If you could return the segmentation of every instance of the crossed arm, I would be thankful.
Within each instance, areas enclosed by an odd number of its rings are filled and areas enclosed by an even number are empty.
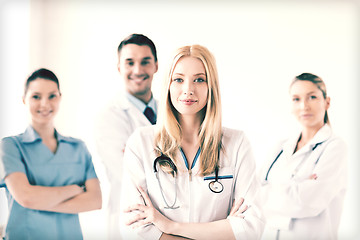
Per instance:
[[[98,209],[100,209],[102,204],[102,200],[100,186],[98,179],[94,178],[90,179],[85,182],[86,191],[81,187],[77,185],[72,185],[55,187],[39,186],[30,184],[26,175],[21,172],[15,172],[8,175],[5,179],[6,184],[10,192],[14,198],[21,206],[32,209],[47,211],[66,213],[76,213]]]
[[[141,204],[136,204],[125,209],[125,212],[137,211],[139,213],[125,223],[134,228],[153,223],[163,233],[160,239],[184,239],[188,238],[195,239],[213,239],[215,235],[223,239],[235,239],[232,229],[228,220],[226,219],[205,223],[181,223],[172,221],[160,213],[153,205],[150,198],[144,190],[139,187],[138,189],[144,199],[145,205]],[[246,211],[248,207],[243,205],[244,199],[241,199],[235,203],[228,215],[243,218],[245,217],[241,214]]]

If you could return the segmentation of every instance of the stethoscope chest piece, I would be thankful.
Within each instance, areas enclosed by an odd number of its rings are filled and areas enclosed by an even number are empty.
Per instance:
[[[209,184],[209,188],[212,192],[216,193],[220,193],[222,192],[224,188],[222,184],[218,181],[211,181]]]

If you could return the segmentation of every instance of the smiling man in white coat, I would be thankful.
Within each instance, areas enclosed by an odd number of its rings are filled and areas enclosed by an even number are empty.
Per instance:
[[[152,93],[151,88],[153,76],[158,71],[158,66],[156,50],[154,43],[147,37],[141,34],[131,34],[122,41],[118,47],[118,71],[125,84],[125,91],[120,92],[100,114],[96,124],[95,131],[97,150],[102,162],[103,162],[110,185],[109,198],[107,207],[108,229],[108,239],[120,239],[119,226],[119,208],[123,162],[123,156],[126,143],[129,137],[136,128],[156,123],[157,105]]]

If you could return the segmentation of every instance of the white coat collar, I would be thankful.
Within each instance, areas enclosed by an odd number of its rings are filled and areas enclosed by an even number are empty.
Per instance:
[[[127,112],[132,116],[136,116],[139,121],[145,126],[151,125],[150,121],[149,121],[143,113],[135,106],[131,103],[127,97],[126,92],[123,91],[118,94],[117,95],[114,100],[116,108],[120,108],[122,111]],[[156,103],[157,105],[157,100]]]
[[[303,147],[298,151],[295,153],[296,155],[306,153],[304,152],[312,151],[314,147],[322,143],[330,138],[332,134],[332,130],[330,126],[326,124],[321,128],[320,128],[313,138]],[[288,156],[292,155],[301,133],[297,133],[287,141],[285,142],[283,146],[284,154]]]

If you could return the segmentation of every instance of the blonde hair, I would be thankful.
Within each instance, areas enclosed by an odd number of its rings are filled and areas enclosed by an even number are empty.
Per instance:
[[[208,97],[204,117],[199,130],[200,147],[201,151],[199,158],[201,175],[208,175],[212,173],[219,164],[219,153],[222,148],[221,140],[222,134],[221,103],[217,69],[215,59],[208,49],[199,45],[180,47],[175,53],[168,75],[165,80],[164,86],[164,90],[160,104],[160,109],[159,124],[160,128],[155,138],[156,153],[163,154],[169,157],[173,160],[175,165],[177,165],[176,158],[176,153],[180,146],[182,138],[182,129],[177,117],[177,112],[171,102],[169,90],[174,69],[179,60],[183,57],[188,56],[199,59],[204,64],[208,86]]]

